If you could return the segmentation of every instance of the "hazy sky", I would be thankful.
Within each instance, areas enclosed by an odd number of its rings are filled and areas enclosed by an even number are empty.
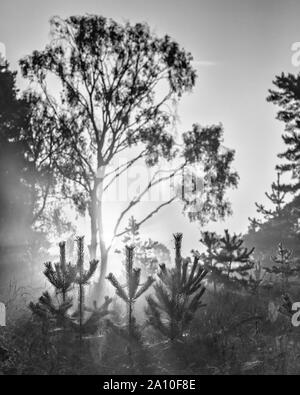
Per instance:
[[[158,35],[167,33],[193,54],[197,66],[199,78],[194,92],[183,100],[179,107],[181,122],[178,129],[184,131],[191,127],[192,123],[208,124],[222,122],[225,130],[225,145],[236,150],[236,159],[234,165],[240,176],[239,188],[229,194],[233,204],[234,215],[224,223],[216,225],[218,230],[225,228],[240,232],[246,230],[248,223],[247,218],[255,214],[254,201],[265,202],[264,194],[275,177],[274,167],[277,161],[276,155],[282,148],[281,138],[282,126],[275,118],[275,108],[264,100],[275,75],[283,71],[300,72],[291,63],[291,44],[300,40],[299,18],[300,12],[300,0],[294,0],[147,0],[88,0],[82,1],[0,0],[0,42],[5,44],[7,57],[13,68],[17,68],[18,59],[36,49],[41,49],[48,40],[49,30],[49,18],[54,15],[67,16],[74,14],[95,13],[119,20],[147,21]],[[187,220],[183,219],[179,211],[168,207],[162,213],[159,222],[157,216],[145,228],[150,235],[169,244],[171,232],[185,230],[187,247],[192,248],[199,237],[198,227],[189,225]]]

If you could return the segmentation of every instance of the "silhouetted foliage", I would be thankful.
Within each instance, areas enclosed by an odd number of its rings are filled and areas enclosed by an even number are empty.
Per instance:
[[[265,221],[275,219],[281,217],[283,213],[283,208],[285,204],[285,200],[287,193],[283,190],[284,188],[280,181],[281,177],[279,171],[277,174],[277,179],[276,183],[272,183],[271,188],[271,193],[266,192],[265,194],[268,199],[272,204],[275,208],[268,209],[262,204],[255,203],[257,208],[257,213],[262,215]],[[257,231],[262,224],[260,220],[249,218],[250,224],[251,225],[250,230]]]
[[[282,241],[286,247],[294,252],[295,259],[298,259],[300,252],[299,214],[300,206],[300,197],[295,197],[291,202],[284,205],[281,210],[281,214],[271,218],[266,221],[260,223],[258,227],[254,228],[249,228],[247,233],[244,237],[246,246],[250,246],[255,245],[254,258],[261,261],[264,266],[270,266],[270,256],[274,254],[274,246],[279,244]]]
[[[126,286],[121,285],[115,276],[110,272],[107,278],[116,290],[116,293],[126,304],[128,312],[127,314],[128,320],[127,328],[130,339],[136,336],[136,332],[135,319],[133,315],[133,310],[134,304],[138,298],[148,290],[154,282],[154,277],[148,276],[147,280],[142,284],[140,283],[141,275],[141,268],[133,268],[133,260],[134,246],[126,246],[126,262],[125,266],[126,272]]]
[[[278,106],[280,108],[277,114],[277,119],[285,123],[285,133],[281,136],[286,146],[286,150],[278,155],[278,157],[285,160],[285,162],[277,166],[280,171],[291,175],[291,182],[283,185],[285,191],[294,193],[300,189],[299,172],[300,147],[299,132],[300,123],[299,119],[300,109],[300,74],[296,75],[282,73],[281,75],[277,76],[273,82],[275,89],[270,89],[267,100]]]
[[[211,277],[214,283],[217,282],[223,283],[228,286],[231,283],[236,283],[243,282],[246,277],[249,277],[250,270],[253,269],[254,263],[251,259],[251,255],[253,254],[254,248],[250,249],[243,247],[244,240],[241,235],[230,235],[227,229],[223,237],[219,236],[213,232],[203,232],[201,242],[207,249],[204,259],[204,266],[211,273]]]
[[[81,213],[88,209],[91,221],[91,257],[95,259],[99,245],[101,253],[101,271],[99,283],[104,283],[107,267],[107,259],[111,244],[104,243],[104,231],[102,216],[104,194],[115,181],[140,159],[145,161],[148,166],[158,165],[161,159],[165,160],[170,168],[163,174],[158,170],[143,190],[133,198],[120,214],[115,226],[112,240],[125,234],[126,230],[122,229],[122,220],[141,200],[148,191],[160,183],[171,180],[184,169],[197,164],[203,165],[204,182],[201,191],[196,188],[188,206],[184,200],[184,209],[192,208],[191,219],[203,220],[225,215],[230,211],[229,204],[224,195],[227,188],[237,184],[237,173],[230,170],[235,152],[221,146],[223,131],[222,125],[203,128],[194,124],[191,131],[182,134],[181,151],[172,129],[173,117],[169,110],[169,105],[195,86],[196,73],[192,66],[192,56],[167,35],[161,38],[156,36],[145,23],[121,24],[101,16],[90,15],[86,16],[73,16],[64,20],[58,17],[51,19],[52,41],[43,51],[36,51],[20,61],[23,75],[31,81],[35,81],[44,94],[46,106],[52,108],[53,121],[60,136],[61,151],[55,163],[64,179],[62,191],[71,198]],[[109,167],[117,155],[134,146],[128,161],[110,171]],[[160,204],[137,222],[139,226],[177,198],[175,191],[170,199]],[[61,84],[60,99],[54,99],[59,95],[51,95],[47,80],[50,75],[55,76]],[[162,87],[162,97],[156,93]],[[178,158],[176,165],[171,160]],[[199,210],[199,199],[203,208]],[[140,152],[133,156],[136,149]]]
[[[59,145],[53,129],[53,124],[50,120],[49,109],[44,104],[39,95],[27,92],[21,95],[16,86],[16,74],[10,71],[8,65],[4,64],[0,68],[0,179],[2,187],[0,194],[0,252],[2,264],[10,265],[10,274],[15,270],[14,266],[19,265],[14,275],[29,282],[28,276],[32,277],[34,266],[39,259],[44,259],[48,236],[58,225],[62,224],[62,216],[57,212],[58,203],[54,204],[53,197],[55,190],[55,184],[54,157]],[[52,197],[52,205],[47,204]],[[8,278],[5,274],[1,278]]]
[[[6,64],[0,67],[0,180],[1,184],[0,199],[0,247],[5,248],[14,246],[18,248],[26,243],[26,236],[30,227],[30,212],[28,191],[22,180],[26,177],[28,162],[25,157],[26,148],[24,142],[23,136],[27,121],[28,107],[26,101],[19,98],[16,86],[16,73],[11,72]]]
[[[45,275],[54,288],[55,293],[53,296],[47,291],[41,296],[38,303],[30,303],[30,308],[35,316],[39,317],[52,331],[69,331],[79,335],[80,342],[82,341],[82,335],[95,334],[99,328],[101,318],[109,314],[108,308],[112,299],[106,298],[102,306],[98,307],[95,301],[92,309],[85,306],[84,291],[84,287],[89,284],[90,279],[92,278],[98,265],[98,261],[93,260],[89,263],[89,267],[86,271],[84,268],[84,237],[77,237],[77,264],[66,263],[65,246],[65,242],[60,242],[60,261],[54,265],[50,262],[45,263]],[[74,308],[73,297],[68,294],[76,288],[74,287],[78,287],[78,294],[79,294],[77,306],[75,312],[71,313],[69,309]]]
[[[45,263],[45,269],[44,273],[49,281],[55,288],[57,293],[61,293],[63,302],[65,301],[68,293],[72,288],[74,284],[76,277],[77,273],[76,268],[70,263],[67,264],[66,260],[65,247],[65,242],[61,242],[59,245],[60,249],[60,262],[53,266],[51,262]]]
[[[160,282],[154,285],[155,296],[150,295],[147,299],[148,305],[146,311],[148,318],[148,323],[165,336],[171,340],[180,339],[188,329],[190,324],[194,317],[197,310],[204,306],[201,299],[205,291],[203,284],[203,280],[208,272],[202,266],[199,261],[199,257],[195,255],[192,263],[187,259],[182,259],[181,252],[182,234],[174,234],[176,256],[175,257],[175,267],[168,269],[163,263],[160,267],[160,271],[158,275]]]
[[[266,272],[274,275],[279,277],[281,282],[282,288],[282,292],[287,293],[290,287],[290,281],[292,277],[299,276],[300,270],[300,265],[295,263],[292,251],[284,247],[282,243],[279,243],[278,249],[276,255],[272,257],[273,264],[276,264],[271,267],[265,267]]]

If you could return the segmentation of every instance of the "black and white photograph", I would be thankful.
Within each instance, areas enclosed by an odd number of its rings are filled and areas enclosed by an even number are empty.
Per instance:
[[[130,392],[164,390],[184,390],[199,392],[205,376],[263,376],[300,375],[300,0],[0,0],[0,376],[97,376],[96,391]]]

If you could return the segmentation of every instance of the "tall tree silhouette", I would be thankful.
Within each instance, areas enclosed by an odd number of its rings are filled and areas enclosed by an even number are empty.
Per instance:
[[[50,132],[46,119],[46,112],[41,110],[42,103],[37,95],[29,94],[21,94],[16,87],[16,73],[10,71],[8,64],[4,63],[0,68],[0,179],[1,183],[0,200],[0,244],[1,254],[6,256],[1,262],[23,263],[26,259],[32,263],[37,255],[37,251],[41,245],[44,238],[41,232],[46,216],[44,216],[47,200],[50,194],[50,188],[52,181],[51,157],[54,150],[49,148],[50,139],[46,137]],[[46,218],[50,218],[50,209]],[[14,270],[11,264],[10,269]]]
[[[52,40],[44,51],[34,51],[32,55],[25,58],[20,63],[24,76],[37,83],[47,103],[52,109],[53,119],[61,135],[62,154],[57,158],[56,165],[65,180],[64,191],[83,213],[86,208],[90,216],[91,232],[90,256],[95,259],[99,245],[102,263],[99,284],[103,284],[107,268],[107,257],[113,241],[127,232],[122,226],[123,221],[149,191],[161,183],[172,179],[190,164],[200,163],[204,164],[204,175],[209,175],[200,190],[194,191],[202,203],[203,210],[198,210],[198,217],[224,216],[230,209],[224,197],[226,188],[237,185],[237,174],[229,169],[235,153],[221,146],[223,130],[221,125],[203,128],[195,124],[191,131],[182,134],[181,141],[176,141],[172,128],[174,117],[169,109],[173,102],[179,100],[185,92],[190,92],[195,84],[196,74],[192,66],[192,56],[168,36],[158,37],[151,32],[147,24],[119,24],[109,18],[93,16],[74,16],[64,20],[58,17],[53,18],[51,22]],[[104,239],[103,210],[104,197],[121,175],[140,160],[144,160],[147,166],[156,166],[162,159],[169,163],[169,168],[163,172],[158,169],[146,184],[120,213],[115,225],[111,242],[106,244]],[[176,192],[138,221],[139,227],[165,206],[173,202],[177,196]],[[48,82],[51,75],[57,78],[60,96],[51,92]],[[114,158],[128,152],[129,159],[122,164],[113,166]],[[195,200],[190,200],[191,204],[195,204]]]
[[[1,184],[0,197],[0,233],[1,247],[10,246],[18,244],[23,245],[24,234],[22,232],[25,228],[28,232],[29,227],[28,218],[30,214],[28,205],[29,201],[26,186],[21,182],[26,173],[27,162],[25,158],[25,146],[22,140],[22,135],[26,125],[28,107],[25,100],[21,100],[18,96],[18,91],[16,87],[16,74],[10,71],[6,63],[0,67],[0,180]]]
[[[285,161],[283,163],[277,166],[278,170],[291,175],[291,182],[285,184],[284,186],[286,191],[294,193],[300,189],[300,169],[299,165],[300,153],[300,74],[296,75],[282,73],[281,75],[277,76],[273,82],[275,89],[270,89],[267,100],[280,107],[277,115],[277,119],[285,123],[285,133],[281,136],[286,146],[286,150],[277,156]]]

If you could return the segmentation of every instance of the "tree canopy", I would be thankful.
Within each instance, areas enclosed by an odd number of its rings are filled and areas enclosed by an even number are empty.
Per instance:
[[[225,197],[226,188],[237,185],[238,174],[231,170],[234,152],[222,146],[223,126],[202,127],[195,123],[190,131],[176,136],[172,127],[175,119],[171,109],[173,103],[178,101],[184,93],[192,91],[196,80],[196,73],[192,65],[192,55],[167,35],[158,38],[145,23],[121,24],[101,16],[90,15],[86,16],[75,16],[65,19],[54,17],[51,21],[51,40],[44,50],[35,52],[20,61],[23,76],[28,78],[44,100],[44,106],[53,122],[60,148],[53,161],[61,177],[63,194],[71,199],[82,214],[87,210],[90,216],[91,232],[90,254],[95,259],[99,245],[102,260],[101,277],[103,282],[106,270],[107,255],[114,239],[125,234],[126,230],[123,222],[149,190],[181,173],[191,165],[203,164],[201,189],[196,188],[184,203],[184,208],[193,207],[191,218],[204,221],[224,216],[230,212],[230,206]],[[144,160],[147,167],[155,167],[163,159],[169,164],[167,169],[156,171],[145,187],[130,200],[117,219],[111,242],[107,246],[104,240],[104,230],[102,214],[104,197],[115,181],[139,160]],[[169,199],[160,204],[138,221],[139,226],[167,205],[173,202],[178,196],[175,192]],[[109,170],[115,158],[121,155],[125,156],[127,161]]]

